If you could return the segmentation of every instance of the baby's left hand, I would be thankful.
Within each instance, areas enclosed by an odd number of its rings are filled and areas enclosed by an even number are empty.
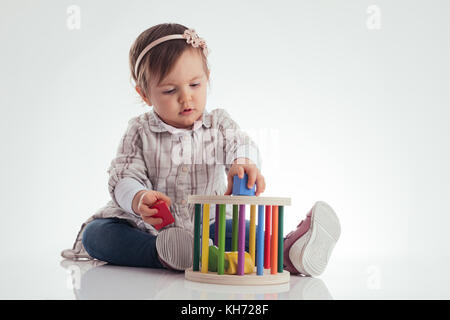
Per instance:
[[[241,180],[244,176],[244,173],[247,173],[248,177],[248,184],[247,186],[250,190],[256,182],[256,187],[255,196],[260,195],[265,189],[265,182],[264,178],[255,164],[250,160],[246,158],[237,158],[233,163],[228,173],[227,180],[228,178],[228,185],[227,190],[224,195],[231,195],[232,191],[233,183],[233,178],[236,174]]]

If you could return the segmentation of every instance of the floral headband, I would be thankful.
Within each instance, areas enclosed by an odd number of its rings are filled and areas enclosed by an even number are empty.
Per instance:
[[[152,42],[142,50],[136,61],[135,70],[135,75],[137,78],[137,73],[139,66],[140,62],[147,52],[155,46],[161,43],[169,40],[178,39],[186,39],[186,42],[196,48],[201,47],[205,56],[209,55],[208,54],[208,49],[205,40],[198,36],[194,29],[186,29],[183,34],[174,34],[165,36],[158,39]]]

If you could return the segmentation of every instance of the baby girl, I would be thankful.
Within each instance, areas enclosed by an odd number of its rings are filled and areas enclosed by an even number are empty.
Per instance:
[[[109,178],[108,186],[111,200],[82,225],[72,249],[63,250],[62,256],[69,259],[96,259],[116,265],[184,270],[192,266],[194,205],[187,202],[187,197],[194,194],[215,195],[232,195],[233,176],[248,177],[248,188],[256,187],[256,197],[265,191],[265,180],[261,172],[261,159],[257,145],[238,125],[224,109],[214,109],[209,112],[205,109],[210,73],[207,60],[208,50],[206,43],[195,31],[179,24],[170,23],[153,26],[140,34],[131,47],[129,57],[130,69],[136,90],[144,103],[153,108],[149,111],[131,119],[108,170]],[[284,268],[292,273],[314,276],[324,271],[333,248],[340,235],[340,225],[336,215],[329,205],[323,202],[316,202],[304,220],[284,239]],[[165,201],[176,221],[160,229],[154,227],[163,221],[153,216],[159,211],[151,207],[159,200]],[[231,212],[227,212],[226,233],[226,250],[231,251]],[[215,227],[214,214],[210,214],[210,237],[214,238]],[[248,252],[249,221],[247,221],[246,246]]]

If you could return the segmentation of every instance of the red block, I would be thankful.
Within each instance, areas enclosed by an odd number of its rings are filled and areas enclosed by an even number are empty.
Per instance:
[[[158,230],[169,224],[174,223],[174,218],[169,210],[169,209],[166,203],[162,200],[158,200],[153,206],[151,206],[152,209],[155,208],[159,211],[154,215],[151,217],[158,218],[163,218],[163,223],[159,224],[153,226]]]

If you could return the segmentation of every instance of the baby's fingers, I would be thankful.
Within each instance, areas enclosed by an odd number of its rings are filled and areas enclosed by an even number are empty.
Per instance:
[[[257,180],[256,183],[256,189],[255,196],[258,196],[265,191],[265,188],[266,186],[264,177],[261,175],[260,175]]]
[[[155,218],[149,217],[147,218],[143,218],[144,221],[149,224],[153,225],[157,225],[162,223],[163,221],[163,219],[159,218]]]
[[[227,185],[227,189],[225,193],[223,194],[226,195],[231,195],[232,190],[232,186],[233,182],[231,175],[228,175],[227,179],[228,181]]]
[[[143,218],[146,217],[150,217],[158,213],[158,210],[156,209],[152,209],[145,205],[144,205],[142,206],[141,207],[140,214]]]
[[[148,223],[153,225],[162,223],[164,221],[160,218],[153,218],[152,216],[158,213],[158,210],[149,208],[146,206],[142,206],[141,212],[140,214],[144,221]]]
[[[249,189],[253,188],[254,185],[256,181],[257,173],[257,168],[255,167],[250,167],[250,169],[247,169],[248,181],[247,188]]]
[[[240,165],[237,169],[237,174],[240,179],[243,179],[244,177],[245,171],[243,167],[241,166]]]
[[[171,205],[171,199],[166,195],[165,194],[158,191],[155,191],[155,195],[157,199],[163,200],[170,208]]]

